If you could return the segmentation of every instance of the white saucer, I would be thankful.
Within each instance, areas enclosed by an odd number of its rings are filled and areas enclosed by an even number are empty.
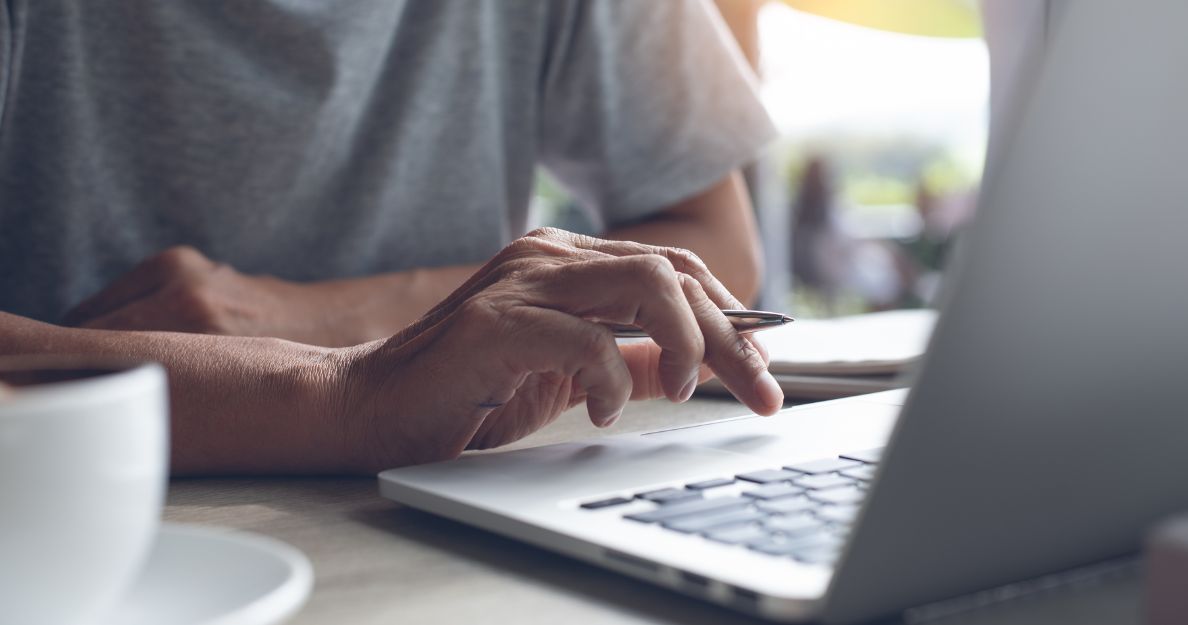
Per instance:
[[[310,562],[301,552],[282,542],[256,534],[202,527],[164,523],[141,574],[127,595],[101,625],[270,625],[279,623],[291,616],[304,604],[312,587],[313,576]]]

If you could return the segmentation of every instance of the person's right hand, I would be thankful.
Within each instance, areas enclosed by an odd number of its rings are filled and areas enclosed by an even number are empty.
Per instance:
[[[628,400],[665,396],[675,402],[688,400],[698,382],[708,377],[703,362],[743,402],[758,414],[771,415],[782,406],[782,392],[767,370],[766,356],[749,338],[738,335],[720,309],[742,307],[693,254],[683,250],[604,240],[543,228],[511,243],[435,309],[394,337],[337,352],[340,395],[330,413],[343,415],[342,429],[357,468],[368,470],[453,458],[468,448],[488,448],[514,441],[551,422],[564,410],[585,400],[592,423],[603,427],[615,422]],[[611,331],[598,321],[643,327],[652,341],[618,347]]]

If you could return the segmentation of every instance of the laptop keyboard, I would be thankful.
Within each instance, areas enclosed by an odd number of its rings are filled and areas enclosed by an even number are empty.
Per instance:
[[[654,524],[665,529],[751,550],[772,557],[791,558],[804,563],[831,565],[836,560],[880,459],[882,447],[843,454],[839,456],[688,483],[682,488],[667,488],[584,502],[580,507],[589,510],[602,510],[640,501],[655,504],[643,510],[636,506],[622,517],[636,523]]]

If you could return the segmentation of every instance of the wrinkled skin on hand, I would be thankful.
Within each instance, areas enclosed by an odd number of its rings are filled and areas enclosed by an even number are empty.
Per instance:
[[[597,239],[553,229],[541,229],[511,243],[430,313],[389,339],[342,350],[337,354],[341,409],[329,412],[347,415],[342,427],[351,430],[361,469],[368,470],[453,458],[466,449],[490,448],[512,442],[552,422],[564,410],[585,401],[591,422],[603,428],[618,419],[627,400],[663,397],[679,402],[687,400],[698,382],[716,374],[730,391],[757,413],[770,415],[782,405],[782,392],[766,370],[767,356],[750,338],[738,335],[720,309],[742,307],[694,255],[684,250]],[[652,340],[620,346],[604,323],[632,324],[646,329]]]
[[[335,303],[322,285],[289,282],[272,277],[242,274],[229,265],[213,261],[192,247],[178,245],[145,260],[102,290],[78,305],[64,316],[63,324],[91,329],[134,331],[169,331],[220,335],[277,337],[317,345],[345,345],[326,310]]]
[[[766,370],[766,355],[752,339],[738,335],[720,309],[743,307],[690,251],[597,239],[552,229],[541,229],[513,242],[482,267],[469,280],[420,319],[388,339],[326,351],[326,373],[317,376],[309,405],[314,431],[345,440],[346,468],[364,472],[455,457],[466,449],[490,448],[515,441],[552,422],[563,410],[584,402],[593,424],[604,427],[617,420],[627,400],[666,397],[673,401],[687,401],[697,383],[715,374],[742,401],[759,414],[771,414],[782,405],[782,392]],[[341,345],[325,309],[334,300],[317,286],[243,274],[188,247],[175,247],[145,261],[67,314],[65,323],[86,328],[136,331],[151,330],[285,338],[311,344]],[[652,339],[619,346],[605,323],[639,325]]]

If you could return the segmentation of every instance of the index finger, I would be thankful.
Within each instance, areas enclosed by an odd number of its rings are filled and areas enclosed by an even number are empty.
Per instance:
[[[670,399],[677,401],[688,399],[697,383],[700,366],[705,354],[705,340],[693,311],[680,286],[679,275],[665,259],[656,255],[639,255],[630,257],[610,257],[576,262],[542,269],[525,277],[529,286],[521,295],[531,305],[555,309],[593,321],[632,325],[642,328],[661,349],[657,367],[659,385]]]
[[[709,299],[721,309],[746,309],[747,307],[733,295],[717,277],[713,275],[706,264],[694,252],[681,248],[660,246],[620,240],[606,240],[573,233],[571,244],[579,248],[594,251],[613,256],[621,256],[647,254],[661,255],[668,259],[677,271],[691,277],[699,283]],[[769,355],[764,345],[751,334],[744,338],[759,354],[766,364],[769,360]]]
[[[705,360],[725,386],[733,395],[757,413],[763,415],[772,415],[782,406],[784,398],[780,387],[767,368],[767,360],[747,337],[738,333],[729,321],[707,296],[699,283],[687,275],[681,274],[680,279],[682,288],[700,326],[705,342]]]

